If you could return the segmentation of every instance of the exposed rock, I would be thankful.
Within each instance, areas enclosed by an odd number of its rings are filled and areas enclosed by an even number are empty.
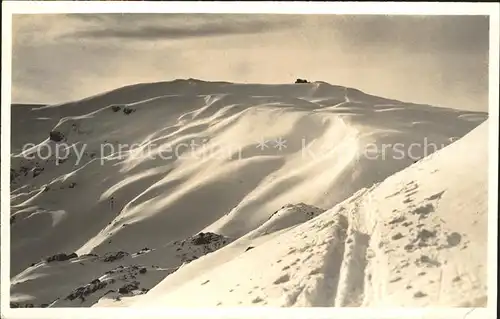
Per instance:
[[[402,277],[398,276],[394,278],[389,281],[390,283],[394,283],[399,281],[402,280]]]
[[[412,251],[414,250],[414,246],[412,244],[408,244],[404,246],[404,249],[407,251]]]
[[[433,205],[429,203],[424,206],[419,207],[412,211],[413,214],[421,216],[419,217],[421,218],[426,218],[430,213],[434,212],[434,207]]]
[[[83,300],[81,301],[85,300],[85,297],[97,291],[98,290],[105,288],[109,282],[103,281],[98,280],[100,279],[96,279],[91,282],[91,283],[81,287],[79,287],[72,292],[72,293],[65,298],[68,300],[73,300],[79,298]]]
[[[127,106],[127,108],[126,106],[123,110],[124,114],[128,115],[136,111],[134,110],[136,109],[131,108]]]
[[[424,229],[418,233],[418,234],[417,238],[425,241],[426,240],[435,236],[436,235],[436,231],[431,231]]]
[[[295,81],[296,84],[301,83],[310,83],[305,79],[300,79],[300,78]]]
[[[406,217],[402,216],[398,217],[397,217],[391,220],[388,224],[392,224],[390,225],[400,223],[406,220]]]
[[[458,233],[456,232],[454,232],[447,236],[447,242],[450,247],[453,247],[459,245],[461,241],[462,236]]]
[[[426,294],[420,291],[419,291],[415,293],[414,296],[416,298],[421,298],[427,296]]]
[[[398,233],[396,234],[391,237],[393,239],[391,240],[396,240],[400,239],[404,237],[401,233]]]
[[[64,134],[58,131],[51,131],[49,134],[49,139],[55,142],[59,142],[63,140],[64,140]]]
[[[103,261],[106,262],[113,262],[117,260],[119,260],[125,257],[125,256],[129,256],[129,253],[121,251],[120,251],[113,253],[109,253],[105,255]]]
[[[64,253],[60,253],[46,258],[46,262],[48,263],[56,261],[63,261],[70,260],[70,259],[78,257],[79,256],[75,253],[72,253],[68,255]]]
[[[118,293],[123,294],[127,294],[133,291],[138,289],[140,283],[136,281],[133,281],[135,282],[125,284],[125,285],[120,288],[119,287]]]
[[[427,256],[426,255],[422,255],[419,259],[416,260],[416,263],[419,264],[427,264],[431,266],[437,267],[441,266],[441,263],[435,260],[434,260]]]
[[[437,232],[435,231],[430,231],[426,229],[423,229],[419,231],[415,240],[415,241],[419,247],[424,247],[429,245],[429,240],[435,237]]]
[[[200,233],[192,237],[191,241],[193,245],[203,245],[208,244],[214,242],[220,241],[225,238],[224,237],[220,235],[213,233],[208,232],[206,233],[200,232]]]

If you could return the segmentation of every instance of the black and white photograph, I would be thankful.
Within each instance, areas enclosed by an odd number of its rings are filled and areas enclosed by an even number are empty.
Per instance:
[[[335,12],[336,3],[325,4],[325,10],[279,12],[288,5],[276,5],[274,12],[245,12],[245,3],[228,3],[221,12],[194,10],[196,2],[183,4],[193,12],[142,2],[139,11],[127,10],[126,2],[100,1],[85,4],[67,3],[68,10],[35,13],[26,0],[27,11],[3,4],[9,31],[2,30],[2,315],[25,311],[17,308],[496,308],[496,257],[491,255],[492,230],[496,231],[498,166],[498,4],[468,4],[476,12],[457,14]],[[97,2],[107,10],[89,10]]]

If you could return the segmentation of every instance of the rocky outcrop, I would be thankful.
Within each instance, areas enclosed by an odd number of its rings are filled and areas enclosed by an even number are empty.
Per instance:
[[[64,134],[58,131],[51,131],[49,134],[49,138],[50,140],[55,142],[59,142],[64,140]]]
[[[72,253],[68,255],[69,254],[64,253],[60,253],[49,257],[44,260],[48,263],[58,261],[64,261],[69,260],[75,258],[79,257],[78,256],[76,253]]]
[[[303,83],[310,83],[305,79],[300,79],[300,78],[295,81],[296,84]]]

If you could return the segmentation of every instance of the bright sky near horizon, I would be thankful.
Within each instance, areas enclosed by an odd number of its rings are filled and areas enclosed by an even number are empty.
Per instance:
[[[357,88],[371,94],[412,102],[487,112],[488,82],[489,20],[483,16],[423,16],[227,14],[39,14],[39,15],[13,15],[12,102],[17,103],[59,103],[83,98],[129,84],[173,80],[177,78],[195,78],[210,81],[226,81],[244,83],[293,83],[297,77]]]

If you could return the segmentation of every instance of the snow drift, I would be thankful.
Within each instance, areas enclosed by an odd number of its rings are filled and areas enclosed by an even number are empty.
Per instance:
[[[354,89],[321,82],[279,85],[237,84],[189,79],[130,86],[71,103],[30,108],[12,107],[11,196],[11,300],[13,306],[55,307],[164,305],[169,306],[265,305],[280,306],[447,306],[482,305],[486,304],[487,130],[487,114],[413,104],[369,95]]]

